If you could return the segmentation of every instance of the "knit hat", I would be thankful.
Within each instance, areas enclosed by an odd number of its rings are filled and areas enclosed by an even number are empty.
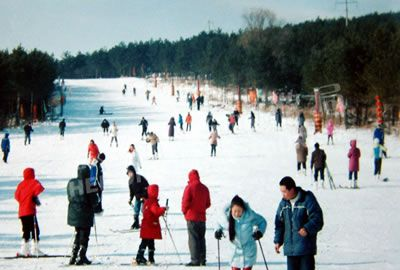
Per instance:
[[[101,162],[103,162],[104,161],[106,157],[104,153],[101,153],[99,154],[97,159]]]

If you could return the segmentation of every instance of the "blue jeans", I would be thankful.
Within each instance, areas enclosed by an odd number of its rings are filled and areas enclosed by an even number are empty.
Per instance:
[[[143,202],[140,200],[136,198],[135,197],[134,208],[134,216],[137,216],[138,217],[140,213],[142,206]]]

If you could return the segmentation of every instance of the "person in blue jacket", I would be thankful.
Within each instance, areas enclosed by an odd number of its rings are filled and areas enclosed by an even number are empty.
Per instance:
[[[179,114],[178,119],[178,121],[181,131],[183,131],[183,118],[181,114]]]
[[[280,181],[280,190],[283,196],[276,213],[275,222],[275,236],[274,240],[276,253],[280,253],[280,247],[284,245],[284,255],[287,256],[287,270],[315,270],[315,261],[314,257],[317,251],[317,233],[323,228],[323,213],[315,197],[312,192],[303,190],[301,187],[296,187],[295,181],[291,177],[287,176]]]
[[[378,139],[379,141],[379,143],[383,148],[384,144],[384,132],[383,125],[381,124],[379,124],[374,131],[373,138],[374,139]],[[382,151],[382,152],[385,158],[387,158],[387,155],[386,150]]]
[[[1,142],[1,147],[3,154],[3,160],[6,164],[7,163],[8,155],[10,151],[10,146],[9,133],[5,133],[5,135]]]
[[[221,224],[215,233],[215,238],[219,240],[222,238],[224,229],[228,230],[229,234],[229,239],[234,246],[234,252],[231,261],[232,270],[238,270],[242,269],[247,270],[251,270],[253,265],[255,265],[257,256],[257,248],[256,241],[263,237],[264,232],[265,234],[267,224],[265,219],[260,215],[253,211],[247,203],[243,201],[244,200],[237,195],[232,200],[230,206],[225,209],[226,220]]]

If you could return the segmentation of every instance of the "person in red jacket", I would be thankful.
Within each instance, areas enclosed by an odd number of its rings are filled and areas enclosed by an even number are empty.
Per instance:
[[[142,223],[140,231],[140,237],[142,240],[140,244],[136,258],[135,264],[145,264],[148,262],[144,257],[144,253],[147,247],[148,249],[148,260],[150,264],[154,264],[155,239],[162,239],[160,222],[159,221],[159,217],[163,215],[166,211],[166,207],[160,207],[158,203],[158,199],[159,189],[158,185],[149,185],[147,190],[148,196],[144,203],[143,210],[143,216]]]
[[[18,214],[22,224],[23,239],[20,252],[17,253],[18,256],[28,256],[33,255],[37,256],[44,255],[39,248],[39,237],[40,233],[38,224],[36,216],[36,206],[41,204],[38,198],[40,193],[44,191],[44,188],[39,181],[35,179],[35,174],[34,169],[30,168],[26,168],[23,172],[23,180],[19,183],[15,192],[15,198],[19,204],[19,210]],[[29,242],[31,238],[35,240],[32,247],[31,251]]]
[[[95,143],[93,139],[91,139],[89,144],[88,149],[87,157],[89,158],[89,164],[93,163],[91,162],[95,160],[97,160],[96,159],[100,152],[99,151],[98,147]]]
[[[187,222],[189,241],[189,248],[191,255],[191,261],[186,266],[205,266],[206,262],[206,243],[205,239],[206,225],[206,210],[211,206],[209,191],[207,187],[200,182],[199,174],[197,170],[191,170],[189,174],[189,180],[184,192],[182,200],[182,211]]]

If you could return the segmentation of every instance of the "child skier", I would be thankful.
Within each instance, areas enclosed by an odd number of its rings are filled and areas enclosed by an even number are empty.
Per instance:
[[[327,142],[328,146],[329,144],[330,139],[333,145],[333,137],[334,127],[334,123],[332,119],[331,118],[328,122],[327,127],[328,140]]]
[[[260,215],[253,211],[248,204],[243,201],[244,200],[237,195],[232,200],[230,206],[225,209],[226,220],[221,224],[220,224],[218,229],[215,233],[215,238],[219,240],[223,237],[223,229],[228,230],[229,235],[229,239],[235,248],[231,261],[232,270],[251,270],[256,261],[257,255],[257,250],[256,241],[262,238],[262,237],[265,232],[267,224],[265,219]]]
[[[90,143],[88,147],[88,151],[87,156],[89,160],[89,164],[93,164],[92,163],[97,157],[99,153],[99,151],[98,147],[95,143],[93,139],[89,141],[91,142]]]
[[[235,120],[235,117],[232,113],[231,115],[228,115],[229,129],[232,133],[233,135],[234,131],[234,127],[236,122]]]
[[[373,150],[374,156],[374,176],[378,178],[376,179],[379,180],[380,178],[381,173],[381,169],[383,153],[385,151],[387,151],[385,147],[381,145],[379,140],[380,139],[376,138],[374,140],[374,146]]]
[[[326,155],[324,151],[325,150],[320,149],[320,147],[319,143],[315,143],[314,148],[315,146],[315,149],[312,154],[311,157],[311,166],[310,164],[311,171],[314,167],[315,168],[314,173],[314,183],[317,190],[318,188],[318,174],[320,174],[320,176],[322,183],[322,188],[324,188],[324,174],[326,159]]]
[[[155,245],[154,239],[162,239],[160,222],[159,221],[159,217],[163,215],[167,211],[166,207],[160,207],[158,203],[158,197],[159,189],[158,185],[149,185],[147,191],[148,197],[145,201],[143,208],[143,214],[142,225],[140,231],[140,237],[142,240],[139,246],[138,252],[136,258],[133,263],[141,265],[148,263],[144,256],[145,251],[148,247],[148,261],[151,265],[155,263],[154,257]]]
[[[359,164],[359,160],[361,156],[361,153],[359,148],[357,148],[356,144],[357,144],[356,140],[351,140],[350,143],[351,148],[350,149],[348,153],[349,163],[349,187],[352,188],[358,188],[357,182],[358,178]],[[353,173],[354,175],[354,183],[353,180]]]
[[[115,140],[116,144],[116,147],[118,147],[118,138],[117,140],[118,133],[118,129],[116,124],[115,121],[114,121],[112,126],[110,130],[110,132],[112,135],[111,139],[110,146],[111,147],[114,140]]]
[[[214,158],[216,156],[216,152],[217,142],[219,138],[220,140],[220,137],[217,132],[216,130],[213,130],[210,135],[209,138],[210,143],[211,147],[211,158],[214,154]]]
[[[137,173],[141,167],[142,169],[140,158],[137,150],[136,149],[134,144],[131,144],[128,150],[129,157],[128,162],[128,166],[131,165],[133,165]]]
[[[307,146],[303,140],[301,136],[300,136],[296,145],[297,166],[297,171],[300,172],[302,164],[304,171],[304,175],[306,175],[306,162],[308,153],[308,149]]]
[[[23,172],[23,180],[19,183],[15,192],[15,198],[19,204],[19,210],[18,214],[22,224],[23,240],[21,246],[21,250],[17,254],[17,256],[43,256],[44,254],[39,248],[40,231],[36,216],[36,206],[40,206],[39,194],[43,192],[44,188],[39,181],[35,179],[35,174],[34,169],[30,168],[26,168]],[[29,242],[31,238],[34,240],[33,245],[30,251],[30,244]]]

